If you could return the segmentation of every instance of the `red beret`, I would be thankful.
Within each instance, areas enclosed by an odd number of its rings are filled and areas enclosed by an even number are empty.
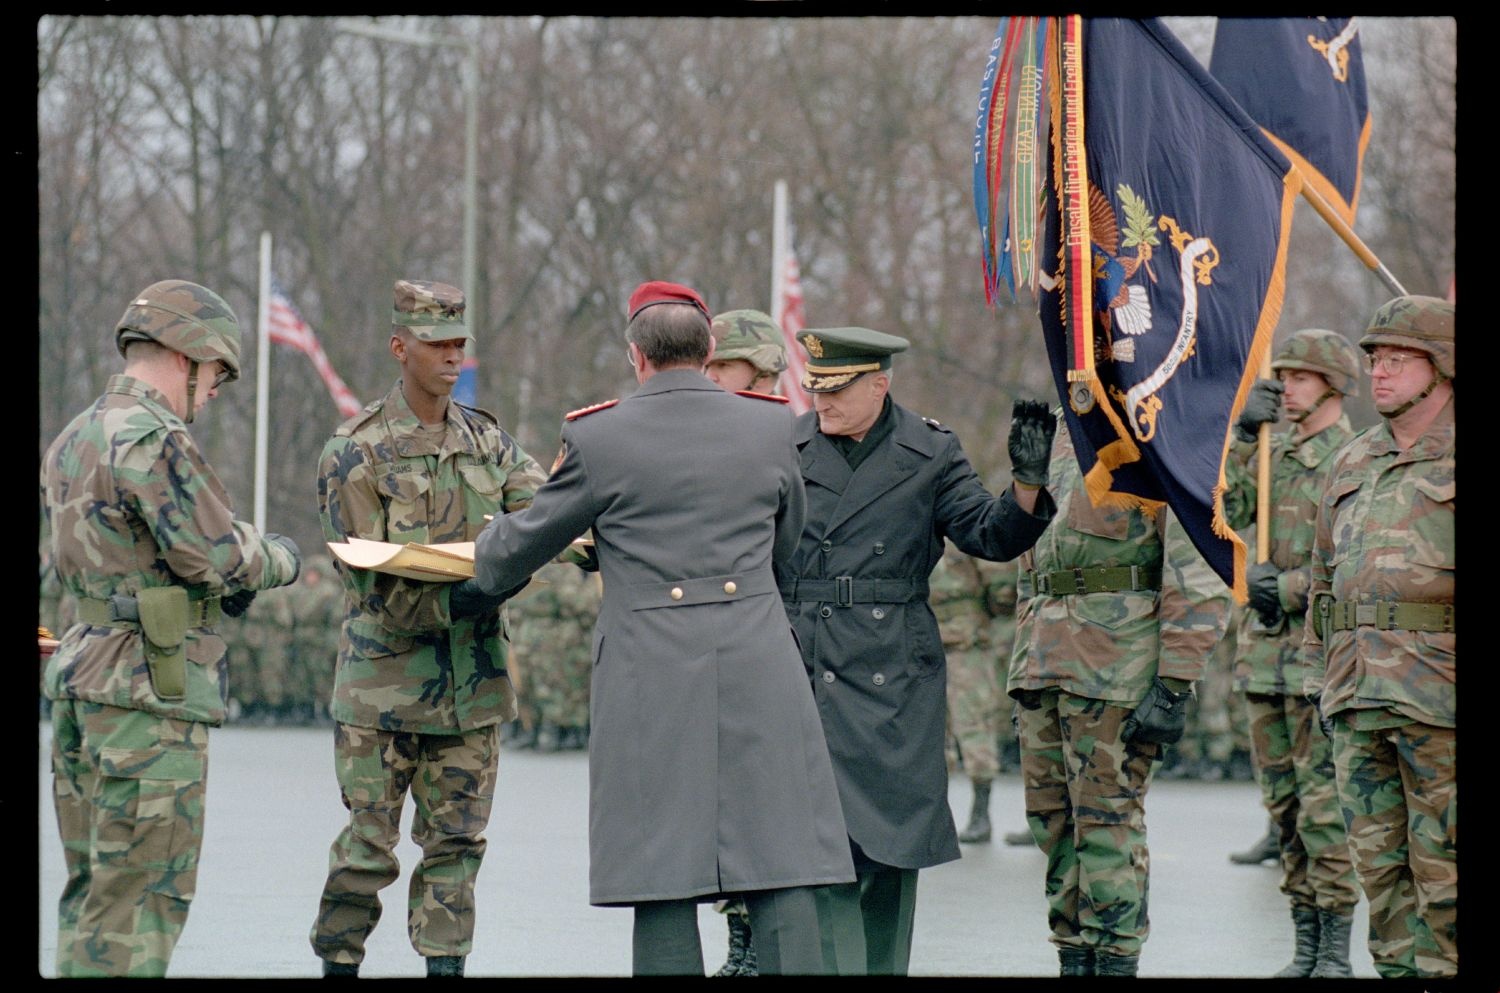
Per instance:
[[[666,303],[689,304],[699,309],[705,317],[712,319],[702,298],[696,291],[684,285],[663,281],[650,281],[641,284],[633,291],[628,301],[628,320],[632,320],[643,310],[656,304]]]

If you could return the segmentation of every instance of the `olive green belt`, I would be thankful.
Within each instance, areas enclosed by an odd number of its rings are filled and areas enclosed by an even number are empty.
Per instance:
[[[140,627],[140,618],[138,604],[135,597],[117,594],[107,599],[79,598],[77,619],[89,625],[129,628]],[[187,627],[194,628],[212,626],[219,622],[222,615],[219,596],[189,601]]]
[[[1059,596],[1107,592],[1155,591],[1161,588],[1161,569],[1135,566],[1079,568],[1047,572],[1027,571],[1024,575],[1036,595]]]
[[[1382,601],[1364,603],[1328,599],[1322,600],[1321,609],[1326,611],[1328,630],[1338,631],[1351,630],[1360,627],[1372,627],[1382,630],[1399,630],[1452,633],[1455,629],[1453,604]]]

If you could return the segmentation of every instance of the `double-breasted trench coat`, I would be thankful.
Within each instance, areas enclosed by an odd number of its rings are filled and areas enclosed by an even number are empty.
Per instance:
[[[777,572],[779,587],[800,642],[829,745],[849,835],[874,861],[901,868],[922,868],[957,859],[960,854],[948,797],[944,754],[946,670],[939,628],[928,602],[928,577],[940,559],[946,538],[970,556],[1008,561],[1035,544],[1056,507],[1044,489],[1034,515],[1021,510],[1009,489],[994,497],[982,485],[951,430],[892,403],[892,432],[852,472],[846,459],[818,429],[814,412],[797,419],[796,436],[807,499],[806,519],[797,551]]]
[[[528,510],[497,517],[477,540],[476,577],[487,590],[513,587],[578,536],[593,529],[604,592],[593,644],[590,762],[590,901],[598,906],[850,881],[854,873],[825,739],[773,573],[773,560],[789,557],[800,535],[805,500],[792,437],[794,420],[784,405],[724,392],[696,370],[659,371],[627,399],[565,423],[563,459]]]

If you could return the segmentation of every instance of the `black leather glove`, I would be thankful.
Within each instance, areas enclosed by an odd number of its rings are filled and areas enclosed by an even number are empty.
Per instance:
[[[1027,710],[1036,710],[1042,707],[1042,691],[1038,689],[1017,689],[1009,693],[1017,702],[1020,707]]]
[[[1236,436],[1242,441],[1251,442],[1256,440],[1259,427],[1262,423],[1279,421],[1281,399],[1285,386],[1277,379],[1260,379],[1252,386],[1235,427]]]
[[[467,579],[455,584],[450,593],[450,615],[453,620],[459,620],[477,616],[497,610],[502,604],[525,588],[530,582],[529,578],[520,584],[508,590],[493,594],[485,593],[475,579]]]
[[[1057,427],[1056,419],[1044,402],[1019,400],[1013,403],[1012,420],[1008,441],[1008,448],[1014,481],[1037,487],[1045,486],[1050,481],[1048,473],[1052,444]]]
[[[1185,708],[1191,692],[1173,693],[1158,676],[1143,700],[1126,720],[1122,728],[1122,739],[1127,742],[1135,741],[1148,743],[1171,744],[1180,740],[1185,730]]]
[[[1278,577],[1281,571],[1270,561],[1252,564],[1246,571],[1246,580],[1250,605],[1257,613],[1263,625],[1267,628],[1275,628],[1281,621],[1284,615],[1279,596]]]
[[[221,609],[223,614],[232,618],[238,618],[245,613],[256,596],[256,591],[243,589],[221,599]]]
[[[301,562],[301,553],[296,543],[288,536],[268,532],[265,536],[267,540],[280,545],[291,553],[294,561],[294,573],[287,585],[293,582],[300,576]]]

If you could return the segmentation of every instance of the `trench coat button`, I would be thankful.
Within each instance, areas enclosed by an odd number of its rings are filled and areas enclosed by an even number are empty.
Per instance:
[[[876,686],[883,686],[886,680],[884,675],[878,672],[873,675],[872,680]]]
[[[873,547],[874,554],[879,555],[883,555],[885,551],[885,546],[883,542],[876,542]]]
[[[831,617],[832,612],[832,608],[826,605],[820,609],[820,615],[825,618]]]
[[[737,584],[733,581],[727,581],[723,587],[725,594],[733,595],[737,590]]]
[[[683,590],[679,587],[675,587],[671,589],[669,596],[674,600],[681,600],[684,595]]]
[[[821,546],[822,551],[827,552],[831,551],[833,547],[832,540],[825,540],[821,542]]]
[[[881,608],[877,607],[872,610],[872,616],[877,620],[883,619],[885,615],[885,611]]]
[[[835,674],[830,671],[825,671],[822,676],[823,682],[832,684],[836,678]]]

